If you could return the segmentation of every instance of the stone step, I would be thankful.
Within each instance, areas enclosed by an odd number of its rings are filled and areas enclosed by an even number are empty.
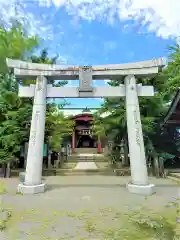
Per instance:
[[[109,175],[107,176],[111,175],[109,176],[115,175],[115,174],[112,169],[108,170],[101,170],[97,169],[89,170],[91,169],[87,170],[80,170],[74,169],[70,171],[57,171],[56,173],[57,177],[58,175],[61,176],[61,175],[66,176],[73,175],[71,176],[75,175],[73,176],[81,175],[79,176],[84,175]]]
[[[59,173],[55,175],[58,176],[114,176],[116,175],[112,172],[93,172],[95,173],[89,172],[78,172],[80,173],[74,172],[70,172],[72,173],[66,172],[68,173]]]
[[[96,155],[97,151],[97,148],[76,148],[75,151],[77,153],[93,153],[91,154],[95,153]]]
[[[177,183],[180,184],[180,173],[171,172],[170,171],[167,177],[167,178],[172,180],[172,181]]]
[[[172,180],[172,181],[177,183],[180,184],[180,178],[169,176],[167,176],[167,178]]]
[[[106,156],[102,155],[95,156],[97,155],[93,156],[91,156],[85,155],[87,156],[79,155],[73,154],[75,155],[68,156],[67,160],[68,158],[68,161],[74,162],[72,161],[98,161],[102,162],[107,161],[110,159]]]
[[[99,169],[99,168],[97,169],[44,169],[43,172],[43,176],[53,176],[57,175],[61,176],[76,175],[115,175],[115,173],[113,169],[109,168]]]
[[[171,172],[170,171],[169,176],[174,177],[180,179],[180,173],[177,173]]]
[[[175,182],[180,184],[180,173],[178,173],[170,172],[167,177],[169,179],[170,179]]]

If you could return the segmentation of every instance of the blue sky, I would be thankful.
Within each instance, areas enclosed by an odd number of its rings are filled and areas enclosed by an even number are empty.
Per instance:
[[[180,34],[180,0],[164,0],[162,6],[162,1],[158,0],[151,0],[147,1],[143,0],[44,0],[40,1],[22,0],[10,0],[8,1],[0,0],[0,7],[1,11],[0,16],[1,21],[8,23],[16,19],[21,20],[30,34],[38,34],[43,38],[42,43],[42,47],[48,47],[50,55],[59,55],[59,63],[80,65],[109,64],[123,63],[147,60],[168,55],[168,45],[172,45],[177,41]],[[73,105],[69,107],[98,107],[102,103],[102,99],[68,99]],[[93,84],[107,86],[107,81],[97,81]],[[77,86],[78,81],[70,81],[67,86]]]

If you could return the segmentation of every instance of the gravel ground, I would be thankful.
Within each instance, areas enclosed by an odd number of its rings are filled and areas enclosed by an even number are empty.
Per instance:
[[[19,180],[15,178],[4,180],[8,193],[3,196],[3,201],[12,211],[12,217],[8,224],[7,228],[4,233],[0,233],[0,239],[5,240],[42,240],[49,239],[53,240],[66,239],[76,240],[85,239],[103,239],[101,235],[94,234],[95,225],[103,228],[109,227],[117,222],[113,221],[115,212],[126,213],[142,206],[146,206],[150,209],[154,209],[158,211],[162,210],[167,203],[178,197],[179,186],[168,179],[157,179],[151,178],[150,181],[156,184],[157,188],[156,194],[145,199],[143,196],[134,195],[128,192],[125,186],[130,177],[102,176],[98,176],[58,176],[46,178],[47,186],[47,190],[44,194],[32,195],[24,195],[16,194],[16,188]]]

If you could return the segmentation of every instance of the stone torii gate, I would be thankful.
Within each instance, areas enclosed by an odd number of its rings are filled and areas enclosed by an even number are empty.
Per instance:
[[[29,78],[36,79],[36,85],[25,86],[19,88],[19,96],[22,97],[30,98],[34,97],[33,109],[30,133],[25,179],[25,182],[18,185],[18,191],[25,194],[30,194],[41,193],[45,191],[45,183],[42,182],[42,172],[43,150],[46,108],[46,98],[90,98],[113,97],[125,97],[126,105],[127,123],[131,172],[131,181],[127,185],[128,190],[133,193],[145,195],[151,195],[155,190],[155,185],[148,183],[148,177],[141,122],[138,97],[154,96],[154,91],[153,86],[142,86],[142,84],[136,84],[136,78],[149,77],[154,77],[166,64],[165,59],[161,58],[148,61],[125,64],[106,65],[94,66],[85,66],[83,67],[75,66],[39,64],[15,60],[7,59],[7,65],[14,73],[17,79]],[[97,87],[93,88],[92,83],[93,80],[109,79],[113,79],[114,76],[124,80],[124,83],[118,87]],[[79,79],[79,87],[54,87],[48,83],[48,80],[70,80]]]

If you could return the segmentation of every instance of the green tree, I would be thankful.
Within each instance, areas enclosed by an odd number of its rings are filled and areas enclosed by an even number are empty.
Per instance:
[[[138,83],[142,83],[144,85],[153,85],[155,89],[155,96],[150,98],[149,97],[139,98],[142,125],[145,144],[146,153],[148,159],[152,158],[152,153],[158,155],[156,151],[155,144],[154,146],[152,135],[157,134],[155,130],[166,109],[166,104],[165,106],[166,101],[164,96],[165,88],[167,85],[167,78],[166,78],[160,74],[155,78],[151,79],[149,78],[145,78],[138,80]],[[124,140],[125,146],[124,145],[125,153],[125,157],[127,160],[128,148],[128,141],[126,121],[126,109],[124,99],[120,98],[116,98],[112,99],[106,98],[102,107],[99,111],[101,114],[107,112],[110,114],[103,119],[102,125],[106,125],[106,130],[108,135],[113,139],[114,145],[113,149],[115,154],[117,154],[117,146],[120,146],[121,141]],[[115,80],[111,80],[108,84],[111,86],[118,86],[121,82],[117,79]],[[115,159],[120,159],[120,155],[118,150],[119,156]]]
[[[6,58],[16,59],[20,59],[22,60],[27,59],[29,55],[31,55],[34,50],[39,46],[39,40],[37,36],[34,36],[30,37],[25,34],[21,25],[19,24],[14,25],[12,28],[7,30],[5,27],[1,26],[0,29],[0,72],[6,73],[8,70],[6,64]]]
[[[176,92],[180,85],[180,46],[179,44],[175,44],[177,45],[171,46],[169,48],[169,52],[170,50],[169,56],[169,60],[168,65],[164,72],[165,77],[168,79],[166,93],[169,98],[172,99],[172,98]]]
[[[56,64],[57,62],[58,56],[57,56],[50,58],[48,55],[48,50],[46,49],[42,49],[42,50],[39,56],[34,55],[30,56],[30,60],[34,63],[51,64]],[[60,80],[62,81],[54,80],[48,80],[48,83],[53,85],[55,87],[61,87],[65,86],[68,82],[67,80]],[[34,84],[36,80],[37,79],[32,80],[33,79],[29,80],[25,80],[24,83],[25,84]]]
[[[31,114],[31,105],[24,104],[18,96],[16,90],[17,82],[12,80],[13,76],[7,74],[6,77],[2,77],[0,85],[0,164],[8,164],[9,168],[11,163],[17,160],[17,154],[20,150],[20,145],[21,147],[22,142],[26,140],[28,136],[28,130],[26,127],[26,121],[27,117]],[[6,88],[2,88],[5,86],[4,81],[7,85],[9,82],[10,89]],[[10,174],[8,167],[8,175]]]
[[[0,79],[0,163],[6,164],[10,165],[13,161],[17,159],[16,155],[20,148],[21,144],[28,135],[28,129],[25,128],[26,117],[30,114],[31,110],[31,106],[26,104],[19,99],[18,94],[18,83],[14,76],[8,70],[6,66],[6,58],[25,59],[28,55],[34,48],[38,46],[38,41],[36,37],[29,37],[23,34],[21,26],[19,25],[8,30],[2,27],[0,29],[0,54],[1,58]]]
[[[46,135],[48,139],[47,140],[49,144],[51,150],[58,153],[58,158],[56,164],[57,168],[59,166],[60,162],[60,157],[61,145],[63,142],[64,138],[72,134],[74,128],[75,122],[72,120],[66,117],[65,116],[63,112],[61,112],[59,107],[55,104],[51,104],[49,107],[49,110],[46,115],[46,127],[47,135]]]

